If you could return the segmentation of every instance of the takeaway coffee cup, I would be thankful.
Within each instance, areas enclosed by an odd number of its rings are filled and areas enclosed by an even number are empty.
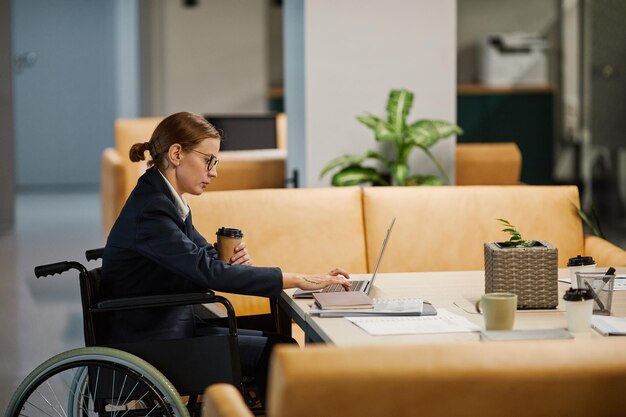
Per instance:
[[[482,296],[480,300],[476,304],[476,308],[478,312],[482,312],[486,330],[512,330],[514,323],[515,315],[517,308],[517,295],[512,293],[487,293]]]
[[[595,270],[596,266],[595,262],[591,256],[583,256],[579,255],[569,259],[567,264],[570,274],[571,283],[571,287],[574,289],[578,288],[576,272],[591,272]]]
[[[589,330],[591,326],[593,307],[593,296],[590,290],[581,288],[571,288],[566,291],[563,297],[565,304],[568,327],[569,332],[585,332]]]
[[[241,229],[221,227],[216,233],[217,237],[217,245],[218,255],[220,260],[226,263],[230,263],[230,260],[234,254],[236,247],[241,243],[243,236]]]

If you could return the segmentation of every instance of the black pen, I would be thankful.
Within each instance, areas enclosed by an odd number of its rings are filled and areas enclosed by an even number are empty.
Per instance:
[[[585,280],[585,285],[586,285],[588,289],[591,293],[594,299],[598,305],[602,313],[603,312],[605,311],[605,307],[604,305],[591,285],[586,281]]]
[[[610,280],[611,276],[616,272],[615,268],[611,267],[606,271],[606,272],[604,277],[602,279],[604,283],[606,283]]]

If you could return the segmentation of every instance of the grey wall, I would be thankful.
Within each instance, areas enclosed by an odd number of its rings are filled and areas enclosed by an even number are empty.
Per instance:
[[[382,2],[375,0],[344,0],[339,2],[331,0],[286,0],[285,5],[285,38],[294,40],[291,48],[286,44],[286,97],[289,122],[289,166],[300,169],[304,186],[327,186],[330,181],[329,177],[318,179],[321,168],[330,160],[343,154],[359,154],[378,147],[372,132],[354,118],[367,111],[384,117],[388,92],[394,88],[407,88],[415,93],[414,105],[407,119],[433,118],[456,121],[456,0],[397,0]],[[434,146],[433,151],[453,178],[455,140],[451,138]],[[412,174],[436,174],[436,169],[419,150],[415,150],[411,159]],[[297,126],[292,126],[294,105],[305,117],[296,116]],[[301,11],[302,18],[290,23],[291,12]],[[297,40],[303,37],[303,56],[299,55]],[[294,144],[301,147],[294,151]]]
[[[12,89],[12,80],[11,76],[12,68],[11,27],[11,0],[0,0],[0,110],[0,145],[3,149],[0,153],[0,201],[0,230],[10,227],[14,224],[15,215],[14,202],[14,185],[15,181],[14,164]]]
[[[13,73],[13,99],[16,164],[16,181],[18,189],[67,188],[85,187],[96,188],[100,180],[100,161],[103,148],[113,145],[113,124],[116,117],[137,117],[139,104],[138,71],[138,8],[136,0],[118,0],[103,2],[99,0],[68,0],[49,2],[34,0],[19,0],[12,3],[12,43],[15,56],[31,53],[37,57],[33,64]]]
[[[150,36],[147,40],[151,48],[150,67],[153,72],[150,87],[152,91],[151,104],[148,106],[154,115],[163,115],[183,110],[205,113],[258,113],[267,109],[266,93],[269,83],[268,46],[268,0],[198,0],[196,7],[185,7],[182,1],[158,0],[149,5],[151,16],[146,19],[150,26]]]
[[[51,2],[32,0],[20,0],[12,2],[12,42],[14,56],[36,55],[33,64],[13,73],[13,100],[16,158],[16,183],[20,189],[37,189],[55,187],[96,187],[99,182],[101,151],[112,144],[113,123],[116,116],[116,89],[115,12],[117,3],[94,0],[67,0]]]

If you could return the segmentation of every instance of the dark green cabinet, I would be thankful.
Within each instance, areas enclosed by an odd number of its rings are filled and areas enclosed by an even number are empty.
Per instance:
[[[554,93],[550,87],[541,88],[503,89],[472,87],[463,89],[460,85],[457,97],[457,124],[463,128],[464,134],[456,139],[460,143],[487,142],[517,142],[522,154],[522,166],[521,181],[531,185],[553,184],[553,146],[554,142],[553,101]]]

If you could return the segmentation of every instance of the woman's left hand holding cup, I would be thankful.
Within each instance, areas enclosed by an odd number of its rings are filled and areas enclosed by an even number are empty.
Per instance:
[[[236,246],[234,250],[234,255],[230,259],[230,264],[235,264],[251,266],[253,262],[247,250],[247,245],[245,242],[241,242],[240,244]]]

